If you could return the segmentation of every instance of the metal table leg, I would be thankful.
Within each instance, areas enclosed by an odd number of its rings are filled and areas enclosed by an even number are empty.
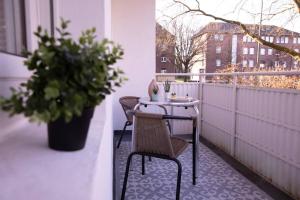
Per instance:
[[[192,107],[194,108],[196,115],[196,120],[197,121],[193,122],[193,183],[195,186],[196,182],[197,174],[198,170],[199,156],[199,132],[200,134],[199,125],[199,111],[197,106]]]

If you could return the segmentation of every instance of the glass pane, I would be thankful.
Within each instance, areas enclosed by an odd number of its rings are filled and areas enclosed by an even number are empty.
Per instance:
[[[0,0],[0,51],[2,51],[14,54],[21,55],[22,50],[26,48],[26,39],[25,16],[25,7],[24,0]]]

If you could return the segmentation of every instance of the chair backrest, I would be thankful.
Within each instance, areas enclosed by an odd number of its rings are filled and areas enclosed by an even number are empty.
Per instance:
[[[131,122],[133,121],[133,117],[132,113],[129,112],[132,111],[134,109],[135,105],[137,105],[139,101],[139,97],[133,96],[124,96],[119,99],[119,101],[123,109],[126,116],[127,120]]]
[[[163,115],[159,114],[147,113],[139,112],[135,112],[135,118],[133,138],[133,144],[132,142],[133,151],[138,152],[144,152],[158,154],[162,155],[166,155],[173,158],[175,157],[172,146],[170,138],[169,131],[166,125],[166,121],[163,119]]]

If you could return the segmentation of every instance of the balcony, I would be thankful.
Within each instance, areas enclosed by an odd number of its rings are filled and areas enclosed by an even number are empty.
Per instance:
[[[32,50],[37,47],[36,38],[32,34],[40,24],[47,27],[58,26],[60,17],[71,20],[72,24],[71,33],[76,39],[81,31],[96,26],[99,39],[106,37],[118,42],[124,49],[124,58],[118,65],[125,71],[129,81],[113,95],[108,97],[97,109],[92,121],[86,148],[82,151],[63,153],[47,149],[46,125],[38,126],[29,122],[22,116],[9,118],[6,113],[0,112],[0,200],[20,199],[67,200],[110,200],[118,197],[124,173],[124,161],[130,149],[130,139],[128,135],[125,141],[115,153],[117,173],[115,192],[113,188],[113,129],[118,130],[122,128],[125,118],[118,101],[119,97],[129,95],[146,96],[148,84],[155,74],[155,1],[125,0],[67,0],[65,1],[51,1],[53,16],[48,15],[46,1],[26,1],[26,28],[27,46]],[[193,82],[194,83],[174,83],[171,88],[179,95],[187,95],[201,99],[201,126],[199,174],[197,186],[191,186],[191,156],[188,149],[180,158],[184,166],[181,198],[186,199],[291,199],[300,199],[300,135],[299,92],[294,90],[269,89],[255,88],[242,86]],[[155,159],[146,163],[146,176],[140,176],[138,157],[127,189],[128,199],[174,199],[173,164]],[[18,85],[31,75],[23,65],[24,58],[0,52],[0,95],[8,95],[9,87]],[[186,134],[192,131],[189,123],[180,122],[173,125],[176,134]],[[175,109],[176,114],[189,114],[188,110]],[[263,177],[266,181],[256,176],[253,171]],[[51,17],[51,23],[45,22]]]
[[[299,122],[300,116],[300,94],[299,90],[277,89],[252,87],[239,85],[235,83],[227,84],[206,83],[202,81],[200,82],[172,83],[171,90],[180,96],[188,95],[201,100],[199,107],[201,119],[200,126],[200,147],[197,185],[193,187],[191,179],[191,170],[192,160],[190,146],[179,159],[183,166],[183,175],[181,197],[184,199],[299,199],[300,193],[300,155],[300,126]],[[133,165],[126,194],[128,199],[174,199],[176,183],[176,166],[169,162],[156,159],[146,162],[146,175],[141,175],[140,158],[136,157]],[[116,151],[117,190],[121,188],[125,169],[126,159],[130,151],[130,136]],[[299,72],[268,72],[266,73],[235,73],[225,75],[235,77],[242,76],[299,75]],[[187,121],[173,123],[173,129],[175,133],[180,135],[192,132],[191,125]],[[175,114],[184,115],[191,114],[191,111],[180,108],[175,108]],[[213,76],[221,74],[180,74],[186,76]],[[155,108],[146,108],[152,112],[160,112]],[[157,74],[157,76],[168,76],[176,74]],[[162,83],[159,83],[161,91],[163,91]]]

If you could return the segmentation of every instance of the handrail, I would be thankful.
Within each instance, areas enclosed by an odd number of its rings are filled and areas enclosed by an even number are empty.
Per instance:
[[[292,75],[300,75],[300,71],[280,71],[276,72],[241,72],[223,73],[155,73],[155,76],[197,76],[201,77],[206,76],[269,76]]]

